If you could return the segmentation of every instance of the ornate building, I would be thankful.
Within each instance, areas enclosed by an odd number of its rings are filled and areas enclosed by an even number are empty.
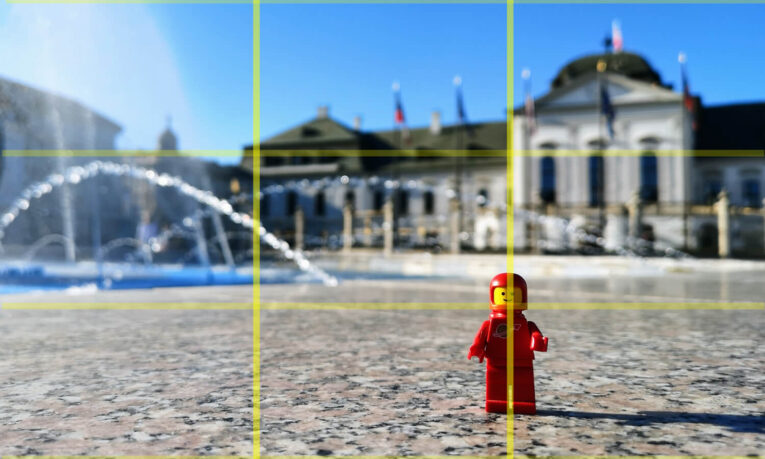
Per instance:
[[[630,52],[591,55],[571,61],[559,71],[548,92],[535,100],[536,114],[533,131],[522,107],[514,109],[514,248],[520,250],[570,251],[584,248],[573,236],[589,235],[606,251],[632,245],[630,236],[697,253],[717,253],[717,218],[711,205],[724,188],[730,200],[732,249],[734,254],[763,254],[762,191],[765,180],[765,103],[705,107],[697,96],[693,115],[686,108],[684,95],[666,84],[645,58]],[[381,245],[385,202],[391,201],[398,246],[447,245],[457,232],[463,248],[483,249],[493,247],[504,250],[506,227],[506,165],[504,156],[492,155],[506,150],[506,121],[443,127],[438,112],[432,115],[430,126],[408,131],[363,131],[358,119],[351,128],[331,118],[323,106],[317,117],[265,140],[261,145],[261,216],[264,225],[290,239],[295,229],[295,215],[299,210],[305,218],[306,239],[314,238],[317,245],[332,245],[343,226],[343,209],[352,206],[354,246]],[[601,92],[606,89],[614,116],[611,127],[604,118]],[[451,156],[447,150],[468,150],[463,157]],[[251,169],[251,159],[245,155],[243,167]],[[694,150],[705,150],[708,156],[698,156]],[[384,150],[402,151],[385,157]],[[741,157],[741,150],[748,150],[749,157]]]

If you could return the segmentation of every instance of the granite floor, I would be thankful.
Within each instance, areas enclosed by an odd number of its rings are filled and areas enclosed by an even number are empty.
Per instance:
[[[550,349],[535,360],[538,416],[515,416],[512,451],[522,455],[760,455],[765,448],[765,343],[765,311],[641,310],[560,311],[532,310],[526,313],[550,339]],[[489,309],[463,310],[284,310],[263,312],[262,387],[262,453],[284,455],[506,455],[506,416],[484,413],[484,365],[466,359],[467,348]],[[530,279],[530,298],[546,302],[614,302],[761,301],[765,293],[758,276],[744,273],[732,276],[669,274],[660,278],[618,279]],[[469,306],[488,297],[486,285],[470,282],[412,280],[408,281],[347,282],[332,290],[310,285],[291,289],[263,286],[262,300],[317,303],[348,302],[464,302]]]
[[[0,455],[251,455],[253,426],[252,395],[252,311],[148,310],[84,311],[72,310],[34,311],[0,310]],[[250,301],[252,287],[192,288],[110,292],[79,296],[41,295],[4,297],[2,303],[13,301],[99,302],[174,301],[195,302]]]
[[[473,310],[264,310],[261,314],[261,454],[269,455],[505,455],[507,417],[483,412],[484,365],[465,359],[468,346],[485,315],[486,285],[478,281],[420,280],[345,281],[337,289],[314,285],[269,285],[261,287],[262,302],[344,303],[349,302],[464,302]],[[252,315],[248,310],[20,311],[0,309],[0,455],[50,454],[131,455],[252,455]],[[662,454],[727,455],[761,454],[765,447],[765,377],[764,310],[753,311],[577,311],[533,309],[527,313],[550,339],[550,350],[535,361],[539,415],[514,417],[514,453],[540,455],[598,454],[619,455]],[[765,296],[759,274],[745,273],[726,277],[678,273],[655,278],[625,279],[529,279],[532,302],[758,300]],[[245,286],[104,292],[63,298],[59,295],[4,297],[0,302],[23,301],[226,303],[251,301],[252,288]]]

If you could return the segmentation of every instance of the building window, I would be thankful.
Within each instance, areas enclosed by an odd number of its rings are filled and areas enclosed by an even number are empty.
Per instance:
[[[540,190],[540,198],[543,203],[555,203],[556,199],[556,175],[554,158],[550,156],[546,156],[541,159],[540,168],[541,173],[540,182],[541,183]]]
[[[597,154],[589,157],[589,205],[592,207],[600,206],[603,202],[604,163],[601,155]]]
[[[704,177],[702,195],[703,201],[707,204],[712,204],[716,202],[718,198],[718,196],[722,189],[722,174],[718,171],[709,171],[704,174]]]
[[[298,200],[298,195],[294,190],[290,190],[287,194],[286,199],[286,216],[293,216],[297,210]]]
[[[382,190],[375,190],[373,194],[373,208],[375,211],[379,211],[383,208],[384,202],[384,195]]]
[[[748,207],[762,207],[762,198],[759,179],[753,178],[747,178],[742,183],[742,194],[744,205]]]
[[[409,192],[404,190],[399,190],[397,195],[397,199],[398,215],[407,215],[409,210]]]
[[[642,201],[648,203],[655,203],[658,199],[658,180],[657,157],[653,152],[645,152],[640,159],[640,174],[641,179],[640,186],[640,196]]]
[[[477,198],[477,202],[480,208],[481,207],[485,207],[488,205],[489,199],[489,194],[487,189],[480,189]]]
[[[345,194],[345,205],[348,205],[352,207],[352,208],[355,207],[355,192],[352,190],[347,190]]]
[[[429,190],[424,192],[423,196],[424,214],[429,215],[434,214],[435,208],[435,204],[434,193]]]
[[[314,201],[314,216],[324,216],[326,213],[326,199],[324,191],[320,191],[315,194]]]

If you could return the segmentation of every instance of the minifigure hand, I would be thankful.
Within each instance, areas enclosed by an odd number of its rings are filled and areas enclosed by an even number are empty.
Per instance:
[[[469,361],[474,356],[479,358],[479,363],[482,363],[485,356],[484,350],[478,347],[472,346],[471,347],[467,357]]]
[[[542,334],[538,332],[533,332],[531,338],[530,349],[533,351],[546,352],[548,344],[548,338],[542,336]]]

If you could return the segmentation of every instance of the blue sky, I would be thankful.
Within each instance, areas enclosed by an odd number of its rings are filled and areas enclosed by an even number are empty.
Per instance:
[[[452,77],[462,75],[468,118],[475,120],[501,120],[506,106],[506,10],[504,5],[264,5],[262,23],[262,77],[261,133],[264,138],[314,116],[317,105],[328,104],[332,116],[350,125],[354,116],[361,115],[366,129],[387,129],[393,125],[392,81],[400,81],[408,124],[415,126],[427,124],[432,110],[440,110],[445,122],[455,122],[456,114]],[[626,50],[644,55],[666,81],[679,89],[678,51],[687,53],[692,91],[702,94],[705,103],[714,104],[765,99],[762,81],[765,68],[765,5],[516,5],[514,23],[514,106],[522,102],[521,68],[531,68],[534,96],[543,94],[562,65],[578,56],[601,51],[603,38],[609,33],[614,18],[621,22]]]
[[[63,95],[83,103],[120,124],[124,130],[116,142],[119,148],[155,148],[158,136],[165,127],[167,115],[172,116],[172,126],[178,135],[180,149],[239,149],[252,142],[252,55],[252,7],[248,5],[115,5],[93,4],[56,5],[38,4],[9,4],[2,2],[0,8],[0,76]]]
[[[117,143],[120,148],[153,148],[169,114],[183,149],[238,149],[252,141],[252,14],[251,5],[45,5],[0,3],[0,75],[74,98],[113,119],[125,128]],[[452,123],[456,117],[452,77],[462,75],[468,118],[475,121],[503,119],[506,102],[506,6],[502,5],[275,5],[261,5],[261,132],[263,139],[315,116],[317,105],[329,105],[332,116],[350,125],[354,116],[362,116],[364,129],[391,129],[393,117],[392,83],[399,80],[408,123],[412,126],[426,125],[433,110],[441,111],[444,122]],[[765,68],[765,5],[516,5],[515,10],[515,105],[522,99],[521,68],[531,68],[535,96],[545,92],[558,69],[572,58],[598,51],[613,19],[621,20],[626,50],[643,54],[669,83],[679,83],[678,50],[687,53],[691,87],[709,104],[765,99],[762,81]]]

